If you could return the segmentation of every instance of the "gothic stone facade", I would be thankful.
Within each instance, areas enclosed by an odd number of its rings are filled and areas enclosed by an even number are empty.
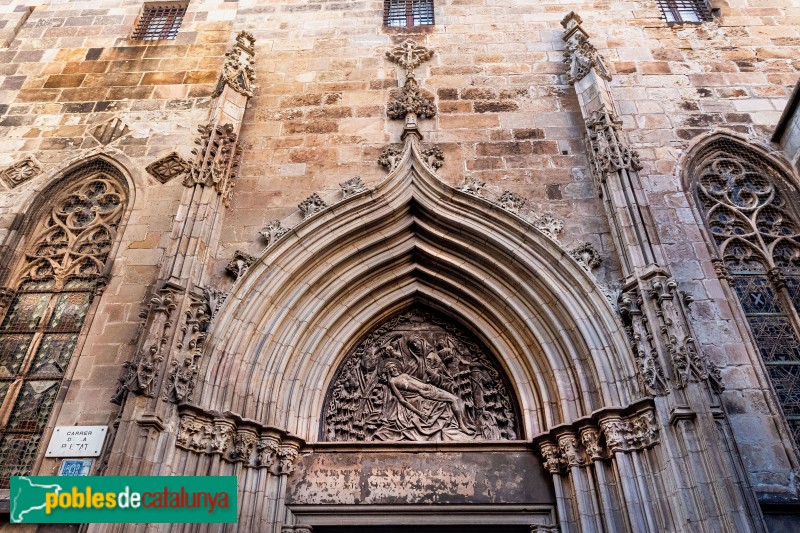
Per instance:
[[[143,2],[128,0],[0,1],[0,300],[0,467],[3,475],[56,472],[60,462],[43,454],[56,425],[108,425],[109,434],[93,475],[238,475],[239,524],[207,530],[320,532],[394,525],[486,525],[511,531],[785,531],[797,522],[800,413],[798,146],[797,94],[789,97],[800,67],[800,9],[790,1],[712,0],[713,21],[668,26],[654,0],[596,3],[436,0],[434,25],[409,28],[383,26],[383,1],[200,0],[155,3],[186,12],[173,39],[132,40]],[[95,525],[91,531],[128,530],[123,525]]]

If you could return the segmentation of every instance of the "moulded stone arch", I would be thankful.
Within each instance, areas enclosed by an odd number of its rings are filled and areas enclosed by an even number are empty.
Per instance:
[[[415,300],[430,302],[469,326],[499,359],[514,388],[521,408],[525,435],[529,437],[560,423],[574,420],[607,405],[627,405],[636,398],[633,360],[611,306],[585,270],[555,242],[519,218],[485,199],[459,191],[440,181],[423,162],[415,135],[408,135],[401,161],[380,185],[345,199],[305,220],[266,251],[237,283],[213,322],[196,400],[203,408],[237,413],[244,417],[283,428],[309,441],[316,440],[326,389],[344,355],[370,328]]]

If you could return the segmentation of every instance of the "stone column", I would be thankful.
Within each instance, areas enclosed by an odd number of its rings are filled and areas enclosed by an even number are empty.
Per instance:
[[[649,476],[647,462],[638,456],[618,457],[617,464],[632,528],[636,531],[657,529],[657,501],[668,501],[676,524],[690,524],[713,531],[763,531],[764,527],[759,508],[742,470],[737,468],[737,479],[733,480],[719,466],[718,458],[727,448],[716,428],[716,423],[728,424],[719,396],[722,386],[718,372],[695,344],[688,308],[691,301],[672,278],[658,239],[646,195],[641,183],[639,156],[626,139],[610,88],[611,76],[600,55],[581,26],[582,18],[571,12],[562,21],[570,82],[574,84],[586,128],[587,149],[597,190],[603,200],[624,275],[620,311],[637,366],[641,396],[654,398],[654,419],[664,435],[657,455],[663,461],[659,484],[644,477]],[[676,412],[690,415],[679,431],[672,421]],[[701,488],[696,486],[696,479],[709,480]]]
[[[186,187],[176,214],[171,235],[171,246],[167,252],[153,296],[143,313],[144,327],[134,359],[125,363],[113,401],[121,405],[120,422],[105,472],[109,474],[159,474],[164,465],[147,463],[139,458],[162,457],[167,439],[163,434],[154,436],[170,425],[177,403],[191,400],[208,326],[221,297],[219,292],[207,287],[207,268],[212,251],[217,249],[220,229],[234,186],[239,159],[238,135],[248,99],[252,94],[254,79],[254,39],[248,32],[241,32],[226,57],[212,103],[208,123],[200,127],[193,160],[185,163],[183,183]],[[144,420],[150,432],[146,438],[136,429]]]

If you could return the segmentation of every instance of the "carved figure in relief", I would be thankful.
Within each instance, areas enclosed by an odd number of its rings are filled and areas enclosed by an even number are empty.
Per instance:
[[[412,311],[395,318],[373,332],[347,357],[328,393],[324,433],[324,439],[335,441],[439,441],[516,439],[514,410],[500,376],[494,365],[477,344],[461,333],[457,327],[440,317],[419,311]]]

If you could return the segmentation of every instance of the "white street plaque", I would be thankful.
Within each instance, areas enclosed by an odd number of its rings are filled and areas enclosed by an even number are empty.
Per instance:
[[[107,431],[107,426],[57,426],[50,440],[46,453],[46,457],[95,457],[99,456]]]

